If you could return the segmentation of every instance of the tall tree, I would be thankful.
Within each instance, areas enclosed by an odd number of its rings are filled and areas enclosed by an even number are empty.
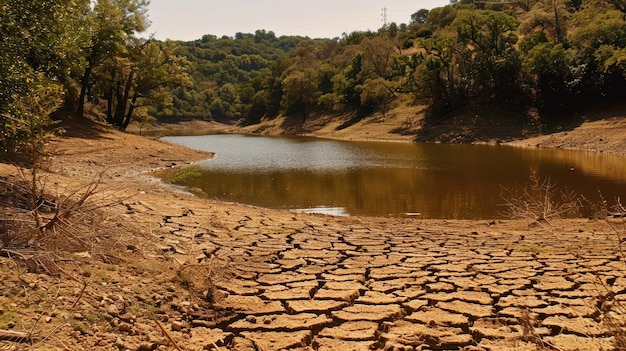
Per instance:
[[[92,11],[89,15],[90,27],[90,43],[85,54],[86,66],[80,80],[81,89],[78,99],[77,114],[82,116],[84,112],[84,104],[88,90],[91,86],[91,76],[94,69],[106,61],[118,56],[124,56],[129,54],[129,45],[136,34],[145,31],[148,25],[147,15],[146,15],[148,0],[99,0],[95,3]]]
[[[319,94],[317,88],[318,69],[320,65],[320,61],[316,55],[317,50],[312,40],[302,40],[295,49],[292,54],[292,64],[285,72],[282,83],[283,95],[281,102],[281,106],[288,111],[292,113],[300,112],[302,117],[302,124],[306,121],[311,108],[316,105]]]
[[[474,92],[481,92],[487,96],[494,94],[498,95],[509,92],[517,87],[517,82],[520,64],[515,45],[518,39],[516,32],[519,23],[514,17],[502,12],[482,10],[466,11],[457,17],[452,25],[457,28],[458,40],[466,45],[468,52],[465,56],[466,70],[462,79],[470,81],[470,85]]]
[[[421,9],[411,15],[411,21],[417,23],[421,24],[425,24],[428,18],[429,13],[429,9]]]
[[[559,43],[565,43],[567,36],[567,28],[566,24],[569,13],[564,0],[538,0],[526,15],[526,19],[522,24],[520,30],[522,34],[529,34],[537,31],[541,31],[547,34],[548,38]]]
[[[568,100],[570,96],[567,84],[570,66],[570,59],[562,44],[554,42],[543,42],[531,48],[524,57],[523,66],[524,70],[534,76],[530,83],[536,92],[536,99],[535,103],[539,109],[550,112],[562,111],[568,108]]]
[[[133,118],[133,114],[137,108],[150,106],[158,108],[164,108],[171,105],[173,88],[179,86],[184,88],[193,85],[187,73],[189,61],[176,55],[176,45],[170,41],[162,43],[148,41],[146,42],[137,42],[135,47],[131,50],[127,58],[117,58],[107,62],[103,67],[105,73],[100,75],[103,79],[98,83],[98,87],[107,102],[107,121],[122,130],[126,129]]]
[[[440,108],[447,109],[451,108],[457,105],[464,95],[461,91],[458,73],[457,54],[462,49],[458,44],[456,39],[450,36],[444,36],[442,35],[435,38],[426,39],[421,41],[420,46],[425,50],[425,58],[420,68],[415,71],[416,76],[415,81],[418,86],[417,93],[423,95],[420,97],[432,97],[436,106]]]

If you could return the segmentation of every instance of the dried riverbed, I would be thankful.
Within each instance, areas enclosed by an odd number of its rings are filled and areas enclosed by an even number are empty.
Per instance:
[[[70,234],[88,239],[89,246],[56,250],[13,249],[24,256],[0,257],[0,278],[3,282],[0,298],[0,328],[35,335],[39,347],[55,350],[172,350],[174,342],[181,350],[458,350],[608,350],[615,332],[606,316],[622,321],[625,315],[620,303],[626,296],[625,268],[618,245],[624,226],[609,226],[607,220],[565,220],[529,226],[530,221],[457,221],[396,218],[335,217],[268,210],[196,198],[177,188],[166,186],[142,173],[208,158],[209,154],[113,131],[106,127],[72,130],[49,145],[54,155],[48,184],[51,194],[67,193],[105,173],[90,212],[76,212],[70,222],[78,229]],[[16,169],[0,164],[0,175],[5,182],[17,179]],[[20,349],[26,347],[22,342],[0,341],[0,349]],[[84,216],[90,221],[82,226]]]
[[[225,257],[231,277],[214,281],[215,309],[227,312],[227,318],[218,324],[219,336],[236,350],[276,350],[287,349],[310,350],[448,350],[461,348],[467,350],[534,350],[545,344],[560,350],[597,350],[610,348],[612,330],[605,324],[607,314],[614,312],[621,316],[621,308],[612,301],[625,299],[626,284],[624,265],[609,236],[588,230],[588,223],[581,222],[573,233],[556,229],[553,234],[539,228],[521,231],[512,229],[509,224],[476,225],[468,222],[431,222],[427,224],[409,220],[343,221],[320,216],[276,222],[270,215],[241,220],[237,230],[204,235],[196,241],[207,257]],[[182,235],[188,227],[197,232],[199,224],[193,216],[173,220]],[[192,313],[190,324],[200,326],[206,322]]]

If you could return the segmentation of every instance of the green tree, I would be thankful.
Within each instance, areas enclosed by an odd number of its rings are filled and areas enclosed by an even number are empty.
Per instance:
[[[545,42],[534,46],[526,55],[523,62],[523,67],[527,73],[532,74],[531,84],[536,92],[536,104],[539,108],[550,112],[561,111],[567,107],[570,94],[567,84],[570,66],[570,60],[566,51],[561,43],[549,42]]]
[[[32,165],[37,160],[31,156],[38,154],[43,146],[46,129],[51,123],[48,115],[57,109],[64,96],[62,87],[71,85],[70,76],[80,49],[80,14],[89,3],[85,1],[57,0],[41,1],[11,1],[0,0],[0,105],[0,148],[4,157],[11,155],[26,157]]]
[[[457,53],[462,49],[458,44],[456,39],[450,36],[439,36],[435,38],[422,40],[420,43],[425,52],[425,57],[421,67],[417,68],[414,74],[417,78],[414,78],[417,86],[416,92],[423,97],[432,97],[435,105],[439,108],[449,109],[457,105],[462,96],[457,68]]]
[[[315,82],[316,71],[313,69],[307,69],[303,71],[293,71],[288,74],[282,82],[283,96],[281,102],[281,106],[289,113],[293,113],[300,112],[302,117],[302,123],[304,123],[308,117],[310,108],[316,104],[317,98],[317,90]]]
[[[457,15],[458,9],[462,8],[461,5],[449,5],[442,7],[434,8],[430,10],[425,24],[431,25],[437,28],[445,28],[453,22]]]
[[[520,62],[515,45],[518,39],[515,31],[520,23],[515,18],[505,13],[485,10],[475,11],[463,11],[455,20],[452,25],[456,28],[459,41],[465,44],[464,65],[464,71],[460,73],[462,77],[459,79],[468,81],[470,89],[475,93],[482,92],[483,96],[500,95],[513,91],[517,88]]]
[[[176,46],[172,41],[159,43],[149,41],[144,43],[137,43],[128,58],[118,58],[105,66],[110,74],[104,82],[105,96],[107,103],[107,121],[124,131],[132,120],[136,108],[146,108],[150,106],[158,106],[162,109],[172,104],[172,89],[177,86],[184,88],[191,86],[192,82],[187,73],[188,62],[175,54]]]
[[[146,12],[148,0],[98,0],[94,5],[92,12],[88,15],[90,39],[90,43],[85,52],[86,65],[80,81],[81,90],[78,99],[77,114],[82,116],[84,112],[84,103],[92,84],[91,77],[93,70],[108,60],[114,60],[116,56],[128,56],[130,48],[127,44],[132,43],[135,35],[146,30],[148,25]]]
[[[368,105],[373,110],[376,108],[380,108],[385,117],[389,105],[395,97],[393,86],[391,82],[379,77],[380,78],[368,79],[361,87],[361,92],[360,97],[363,104]]]
[[[324,97],[327,104],[329,98],[332,102],[336,103],[336,109],[357,109],[362,107],[360,96],[360,86],[364,83],[363,64],[363,54],[357,51],[352,58],[346,61],[348,62],[343,69],[332,77],[331,81],[333,85],[333,96]]]
[[[304,40],[298,44],[292,53],[292,63],[283,76],[282,84],[283,96],[281,102],[281,106],[289,113],[301,113],[303,123],[307,120],[311,108],[316,105],[319,94],[317,87],[318,70],[320,66],[320,61],[316,55],[316,48],[314,42],[310,40]]]
[[[540,0],[535,3],[526,16],[526,20],[521,24],[520,32],[524,35],[539,31],[547,34],[548,39],[561,43],[565,43],[567,36],[567,20],[569,13],[564,0]]]
[[[577,29],[571,34],[570,40],[570,44],[584,56],[589,57],[593,56],[596,50],[602,46],[607,45],[617,48],[621,48],[626,47],[626,20],[622,12],[615,10],[602,11],[602,9],[588,8],[577,13],[576,18],[578,25]]]
[[[429,10],[427,9],[421,9],[411,15],[411,21],[417,23],[421,24],[425,24],[428,18],[429,14]]]
[[[616,10],[604,10],[600,8],[586,7],[573,16],[578,28],[571,34],[569,41],[573,58],[572,69],[573,73],[572,82],[575,87],[575,91],[579,96],[587,99],[612,97],[619,98],[624,95],[620,92],[626,88],[626,81],[624,77],[623,53],[626,46],[626,20],[623,12]]]

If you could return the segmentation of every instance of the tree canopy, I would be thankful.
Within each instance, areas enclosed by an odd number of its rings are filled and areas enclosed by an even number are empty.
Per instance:
[[[173,109],[158,111],[160,115],[242,120],[246,123],[254,123],[282,112],[304,120],[312,113],[328,114],[353,111],[366,114],[376,110],[384,111],[404,94],[416,101],[429,103],[438,110],[448,110],[471,103],[506,101],[551,112],[577,108],[584,104],[615,97],[625,85],[626,39],[624,13],[618,0],[535,0],[504,3],[464,1],[430,10],[421,9],[412,14],[410,24],[386,26],[377,31],[345,33],[341,38],[320,40],[298,37],[276,37],[273,33],[260,30],[253,34],[238,33],[234,38],[209,36],[190,42],[181,42],[178,53],[192,61],[194,87],[190,90],[175,88]],[[222,92],[225,86],[235,95],[225,99]]]
[[[354,113],[363,117],[374,111],[384,112],[399,101],[410,101],[430,104],[437,111],[449,110],[471,103],[508,102],[549,111],[573,110],[585,104],[622,98],[626,83],[626,22],[623,0],[522,0],[503,3],[494,3],[465,0],[434,9],[416,9],[409,24],[390,23],[375,31],[357,31],[332,39],[313,39],[297,36],[280,36],[265,30],[220,37],[208,34],[194,41],[158,41],[143,33],[148,29],[147,0],[16,0],[0,0],[0,134],[4,151],[16,149],[20,138],[30,128],[45,128],[45,119],[33,117],[62,106],[81,115],[92,113],[123,130],[134,120],[145,120],[157,117],[187,117],[255,123],[283,113],[305,122],[312,114]]]
[[[188,75],[189,61],[176,53],[175,43],[156,41],[140,36],[148,27],[147,0],[47,0],[43,1],[25,0],[0,0],[0,107],[2,118],[0,126],[0,143],[6,153],[18,150],[23,137],[50,125],[48,115],[61,106],[82,116],[85,112],[85,103],[90,105],[90,113],[105,116],[106,121],[124,130],[133,118],[148,115],[148,109],[171,105],[173,86],[189,86],[193,83]]]

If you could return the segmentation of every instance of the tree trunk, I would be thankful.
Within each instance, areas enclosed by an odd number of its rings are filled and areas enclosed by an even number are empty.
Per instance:
[[[122,106],[122,110],[120,113],[120,105],[122,104],[123,96],[122,82],[118,80],[115,95],[116,103],[112,118],[112,124],[117,127],[120,123],[121,116],[123,113],[124,109]]]
[[[114,88],[115,87],[111,86],[107,95],[107,115],[106,119],[109,124],[113,124],[114,120],[113,119],[112,107],[113,101],[113,94]]]
[[[132,86],[132,82],[134,74],[134,70],[131,70],[127,79],[123,92],[121,88],[121,83],[120,85],[117,96],[118,103],[116,107],[116,111],[114,119],[114,125],[121,129],[123,128],[125,116],[126,108],[128,102],[130,91]]]
[[[136,103],[138,97],[138,93],[136,92],[135,92],[132,99],[127,113],[124,122],[120,128],[123,132],[127,128],[132,119],[132,114],[133,114]]]
[[[107,100],[107,115],[106,119],[109,124],[113,124],[114,121],[113,116],[112,106],[113,104],[113,99],[114,87],[112,83],[109,88],[109,90],[106,96]],[[115,70],[112,70],[111,74],[112,80],[113,82],[115,78]]]
[[[91,63],[89,63],[85,70],[85,71],[81,79],[81,89],[79,99],[78,101],[77,114],[79,117],[83,117],[84,113],[84,106],[87,89],[92,69],[92,67]]]
[[[557,0],[552,0],[553,9],[554,13],[555,21],[555,29],[558,43],[564,43],[561,31],[561,26],[557,5]]]

